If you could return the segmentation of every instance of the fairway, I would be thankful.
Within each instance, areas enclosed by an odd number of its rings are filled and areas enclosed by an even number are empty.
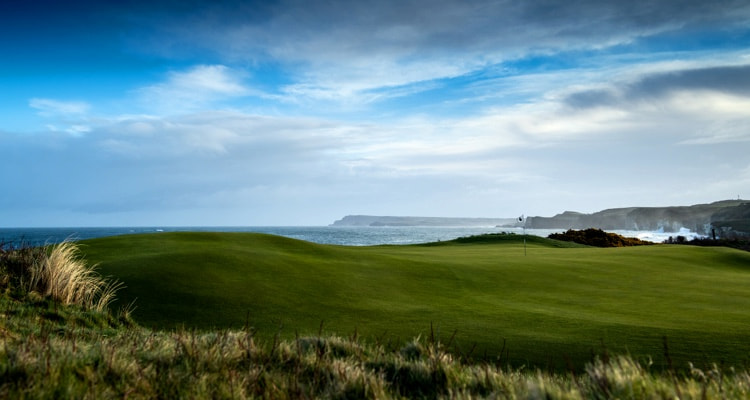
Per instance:
[[[436,335],[458,353],[521,365],[562,368],[569,362],[578,366],[604,351],[652,358],[657,366],[665,366],[663,338],[667,338],[670,356],[677,367],[713,361],[744,366],[750,358],[750,253],[730,249],[667,245],[606,249],[571,246],[566,243],[530,237],[526,257],[521,236],[501,236],[465,243],[448,242],[422,245],[357,247],[321,245],[271,235],[240,233],[169,233],[110,237],[80,242],[89,263],[98,263],[100,272],[123,281],[127,287],[119,292],[119,305],[136,300],[135,320],[156,329],[181,327],[202,329],[254,327],[258,337],[269,340],[277,333],[284,337],[317,334],[322,325],[323,333],[358,335],[366,340],[392,343],[397,346],[416,337]]]

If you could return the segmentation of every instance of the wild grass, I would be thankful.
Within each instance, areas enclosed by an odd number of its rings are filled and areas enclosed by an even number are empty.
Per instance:
[[[78,245],[73,242],[65,241],[56,245],[35,248],[24,246],[15,249],[0,247],[0,281],[9,289],[21,294],[28,294],[49,297],[65,305],[77,305],[103,312],[114,299],[116,292],[124,286],[121,282],[104,278],[96,272],[95,266],[89,266],[83,258]]]
[[[257,339],[252,329],[203,331],[188,330],[156,331],[117,319],[112,315],[74,305],[59,305],[50,298],[36,301],[22,301],[0,294],[0,398],[149,399],[153,398],[234,399],[270,398],[374,399],[411,398],[461,399],[476,398],[517,399],[742,399],[750,397],[750,375],[747,370],[726,369],[719,364],[708,364],[702,368],[694,367],[686,373],[654,370],[651,364],[637,361],[633,357],[600,355],[587,364],[583,372],[553,372],[529,368],[512,368],[493,362],[468,362],[447,351],[448,346],[433,337],[417,338],[400,348],[390,348],[384,344],[362,342],[358,336],[305,336],[287,340],[274,339],[268,343]]]

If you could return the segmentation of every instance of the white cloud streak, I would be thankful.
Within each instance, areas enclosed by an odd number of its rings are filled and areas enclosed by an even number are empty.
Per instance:
[[[73,137],[80,137],[92,130],[88,122],[88,114],[91,108],[89,103],[80,101],[63,101],[45,98],[33,98],[29,100],[29,107],[37,110],[39,116],[55,121],[55,124],[48,123],[44,125],[50,132],[64,132]],[[64,128],[57,127],[64,124]]]
[[[142,102],[154,111],[159,111],[163,113],[176,113],[195,110],[206,107],[210,107],[214,103],[239,97],[249,96],[257,93],[244,85],[242,81],[243,73],[229,68],[223,65],[197,65],[186,71],[174,71],[169,73],[165,82],[147,86],[136,90]]]
[[[91,107],[87,102],[77,101],[66,101],[44,98],[33,98],[29,100],[29,106],[37,110],[38,114],[44,117],[54,117],[79,116],[88,113]]]

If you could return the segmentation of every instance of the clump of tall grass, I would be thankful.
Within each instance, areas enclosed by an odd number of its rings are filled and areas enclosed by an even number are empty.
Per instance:
[[[122,283],[104,278],[97,273],[94,266],[89,266],[82,257],[78,245],[70,240],[55,245],[40,247],[21,246],[17,248],[6,248],[0,245],[0,285],[16,293],[47,297],[66,305],[74,304],[86,308],[102,311],[114,300],[116,292],[123,287]]]
[[[49,296],[65,304],[77,304],[87,308],[91,308],[101,311],[114,299],[116,291],[123,285],[115,281],[108,281],[100,276],[93,267],[88,266],[81,256],[79,248],[74,242],[65,241],[51,247],[47,256],[41,263],[36,263],[32,266],[29,287],[29,291],[37,291],[45,296]]]

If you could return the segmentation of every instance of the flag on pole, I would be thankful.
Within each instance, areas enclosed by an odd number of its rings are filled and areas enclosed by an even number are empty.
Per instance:
[[[519,223],[523,223],[522,228],[523,226],[523,236],[524,252],[524,256],[526,256],[526,240],[525,227],[526,229],[525,222],[525,217],[523,214],[517,218]]]

